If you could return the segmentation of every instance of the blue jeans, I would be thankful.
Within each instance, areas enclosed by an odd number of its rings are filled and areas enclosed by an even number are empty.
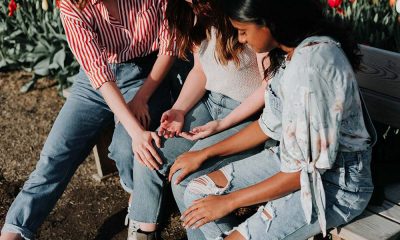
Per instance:
[[[41,152],[38,163],[9,209],[2,232],[18,232],[26,239],[33,239],[35,233],[58,200],[78,167],[88,155],[93,147],[97,137],[101,130],[113,122],[113,114],[99,92],[92,88],[87,77],[84,72],[80,71],[72,87],[71,94],[58,115]],[[156,58],[155,54],[142,58],[141,63],[135,62],[110,65],[117,79],[117,83],[126,101],[132,99],[151,69]],[[163,85],[155,93],[149,103],[149,107],[154,126],[158,124],[161,113],[169,107],[169,101],[170,97],[168,89]],[[133,161],[129,163],[124,159],[124,163],[116,162],[122,174],[126,173],[125,168],[132,169]],[[113,140],[118,141],[120,131],[116,130]],[[127,171],[131,179],[131,171]],[[132,181],[126,184],[133,185]]]
[[[222,140],[236,133],[251,122],[250,119],[238,125],[222,132],[201,140],[195,141],[190,141],[180,137],[164,139],[161,148],[157,150],[164,163],[159,171],[153,171],[149,169],[135,160],[133,169],[134,185],[133,197],[134,198],[130,213],[130,219],[141,222],[150,223],[156,223],[159,216],[162,200],[163,188],[166,182],[165,176],[177,157],[183,153],[189,151],[204,148]],[[207,123],[213,120],[222,119],[241,103],[221,94],[213,92],[208,92],[199,103],[192,108],[186,115],[184,124],[183,131],[188,131],[193,128]],[[189,176],[179,185],[172,184],[172,188],[175,199],[180,210],[184,210],[183,196],[185,185],[192,178],[212,171],[221,167],[233,161],[239,160],[251,155],[258,150],[249,150],[243,154],[223,159],[215,159],[207,161],[199,171]],[[188,238],[197,240],[204,239],[200,231],[188,232]]]
[[[349,153],[339,151],[335,166],[322,175],[326,198],[326,217],[328,229],[347,223],[360,214],[367,205],[373,190],[370,168],[371,150]],[[256,213],[234,229],[238,231],[247,239],[307,239],[321,232],[316,213],[313,213],[311,224],[307,223],[300,200],[300,190],[284,197],[271,201],[260,207]],[[274,175],[280,171],[280,164],[278,146],[261,152],[251,157],[226,166],[221,169],[228,180],[228,186],[222,189],[209,189],[206,191],[213,191],[219,194],[226,194],[258,183]],[[223,234],[232,230],[236,219],[230,215],[217,221],[206,224],[200,228],[207,239],[222,239]],[[207,196],[209,194],[194,192],[192,184],[197,184],[192,180],[185,192],[185,203],[189,208],[194,200]]]

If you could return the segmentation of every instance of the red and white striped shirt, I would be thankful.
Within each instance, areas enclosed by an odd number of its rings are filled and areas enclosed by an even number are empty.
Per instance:
[[[77,60],[88,76],[91,81],[92,86],[97,89],[103,84],[108,81],[116,81],[114,74],[107,63],[119,63],[127,61],[137,57],[145,56],[159,49],[159,54],[172,56],[176,55],[176,48],[175,44],[169,45],[170,35],[167,22],[165,15],[167,0],[115,0],[115,4],[118,4],[120,20],[115,19],[109,15],[108,11],[101,0],[90,0],[84,9],[80,10],[68,0],[63,0],[60,7],[61,11],[61,17],[69,45]]]

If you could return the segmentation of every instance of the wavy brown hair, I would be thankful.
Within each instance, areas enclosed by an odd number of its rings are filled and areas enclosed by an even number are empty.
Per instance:
[[[166,13],[170,30],[175,33],[176,40],[175,43],[178,49],[178,56],[183,59],[187,59],[187,51],[193,51],[194,45],[199,45],[202,41],[210,37],[212,27],[216,28],[216,38],[217,42],[216,47],[216,58],[221,64],[226,65],[230,60],[234,61],[236,65],[239,65],[238,53],[243,50],[243,45],[238,42],[237,37],[237,32],[231,25],[228,18],[220,10],[220,5],[216,2],[219,0],[193,0],[193,4],[183,0],[168,0]]]

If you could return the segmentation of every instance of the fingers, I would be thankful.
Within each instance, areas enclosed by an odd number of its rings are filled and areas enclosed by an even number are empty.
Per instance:
[[[192,133],[186,132],[182,132],[178,135],[180,136],[188,140],[189,140],[193,141],[194,139],[194,135]]]
[[[143,160],[143,157],[140,152],[136,151],[134,151],[134,154],[136,158],[139,162],[145,166],[146,166],[146,165]]]
[[[167,111],[163,113],[161,117],[160,122],[162,124],[167,121],[168,121],[169,117],[169,112]]]
[[[152,170],[157,169],[159,169],[159,166],[158,165],[154,160],[150,152],[145,150],[143,151],[142,152],[142,156],[144,156],[144,159],[143,160],[147,167],[148,167]]]
[[[151,160],[154,160],[155,159],[157,163],[161,165],[162,163],[162,161],[157,152],[152,145],[149,144],[147,147],[148,152],[150,152],[151,156]],[[158,167],[157,168],[158,170]]]
[[[192,212],[196,210],[197,206],[198,205],[193,204],[185,211],[184,211],[180,219],[182,219],[180,220],[186,219],[187,216]]]
[[[155,143],[158,148],[161,148],[161,139],[156,133],[152,132],[151,135]]]
[[[175,183],[173,184],[178,185],[182,180],[186,179],[185,178],[189,173],[188,171],[184,170],[182,170],[179,175],[176,179]]]
[[[175,162],[170,169],[168,179],[170,183],[172,180],[173,175],[178,171],[181,167],[180,167],[178,162]]]
[[[185,218],[183,224],[184,227],[187,228],[193,228],[195,223],[196,223],[199,221],[204,219],[205,217],[205,213],[203,208],[199,207],[197,206],[199,205],[193,205],[195,206],[195,210],[191,211]]]

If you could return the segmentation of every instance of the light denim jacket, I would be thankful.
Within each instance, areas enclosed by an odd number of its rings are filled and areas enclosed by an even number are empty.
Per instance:
[[[353,69],[341,48],[339,43],[328,37],[320,36],[315,36],[306,39],[296,48],[291,59],[284,64],[270,81],[265,97],[266,102],[263,114],[259,120],[260,126],[267,136],[280,141],[278,148],[281,161],[281,172],[294,172],[301,171],[301,197],[302,205],[307,221],[310,222],[314,202],[321,229],[326,234],[325,205],[325,195],[321,176],[327,169],[331,169],[336,159],[338,151],[346,152],[363,151],[370,147],[372,142],[364,121],[362,104],[357,83]],[[369,117],[366,118],[367,125],[371,127]]]

